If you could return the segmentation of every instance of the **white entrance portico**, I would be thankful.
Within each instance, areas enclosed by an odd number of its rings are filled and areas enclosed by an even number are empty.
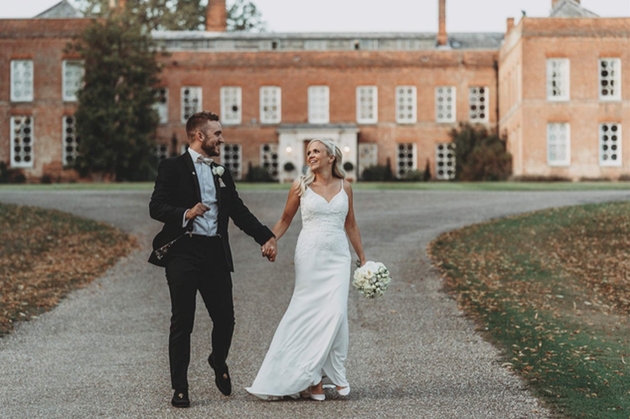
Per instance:
[[[299,125],[283,125],[278,128],[279,140],[278,158],[279,168],[279,182],[291,182],[301,174],[306,167],[306,146],[312,139],[319,138],[332,140],[341,151],[343,156],[343,163],[349,162],[353,165],[353,170],[347,170],[347,180],[356,182],[357,176],[357,158],[358,154],[357,145],[357,136],[359,129],[355,124],[329,124],[323,125],[301,124]],[[285,165],[290,162],[295,169],[289,171],[285,171]]]

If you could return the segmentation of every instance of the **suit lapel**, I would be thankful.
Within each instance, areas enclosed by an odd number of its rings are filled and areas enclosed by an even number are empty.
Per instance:
[[[191,173],[192,180],[195,185],[195,189],[198,202],[201,202],[201,197],[200,184],[196,170],[191,156],[189,152],[185,152],[184,161],[189,174]]]
[[[221,209],[221,197],[222,193],[219,180],[219,176],[212,174],[214,175],[212,175],[215,186],[216,193],[217,203],[219,210]],[[214,163],[212,163],[211,168],[214,169],[217,165]]]

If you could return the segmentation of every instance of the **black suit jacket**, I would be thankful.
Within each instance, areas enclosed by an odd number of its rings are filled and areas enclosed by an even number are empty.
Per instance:
[[[201,201],[201,194],[195,166],[189,153],[185,153],[179,156],[163,160],[158,167],[158,173],[154,189],[149,206],[151,217],[164,223],[162,230],[154,237],[153,244],[154,250],[166,244],[185,233],[192,230],[192,219],[187,223],[186,227],[182,227],[184,212]],[[273,233],[256,218],[248,209],[238,195],[234,182],[228,169],[221,177],[224,186],[222,186],[217,175],[213,176],[217,193],[218,207],[218,233],[222,239],[227,265],[230,271],[234,270],[228,235],[228,225],[230,217],[237,226],[261,245],[273,237]],[[168,253],[164,258],[158,259],[153,251],[148,262],[165,267],[170,259]]]

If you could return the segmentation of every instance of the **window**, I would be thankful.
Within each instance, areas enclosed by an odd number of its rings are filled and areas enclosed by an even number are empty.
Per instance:
[[[488,114],[487,108],[488,102],[488,87],[469,87],[469,116],[470,122],[477,123],[487,123],[489,119]]]
[[[241,87],[223,87],[220,89],[221,111],[221,121],[223,125],[235,125],[241,123],[242,116]]]
[[[559,59],[555,58],[553,59],[547,59],[547,100],[552,101],[566,101],[570,99],[570,63],[569,59]]]
[[[455,122],[456,118],[455,106],[456,90],[454,86],[439,86],[435,88],[436,110],[436,122],[443,123]]]
[[[182,123],[186,123],[187,119],[195,113],[201,111],[202,105],[202,87],[188,87],[182,87],[181,92],[181,119]]]
[[[308,89],[308,122],[312,124],[327,124],[329,121],[329,86],[310,86]]]
[[[164,87],[160,87],[162,88],[157,88],[155,92],[156,100],[152,107],[156,110],[158,115],[160,124],[164,124],[168,123],[168,89]]]
[[[398,178],[404,178],[407,172],[411,171],[416,169],[416,145],[413,143],[402,143],[398,144],[397,165],[396,173]]]
[[[622,142],[621,131],[621,125],[616,123],[603,123],[599,125],[599,142],[600,166],[621,166],[621,146]]]
[[[80,140],[76,132],[76,120],[74,116],[70,115],[62,117],[62,127],[63,131],[62,136],[63,141],[62,148],[62,161],[65,166],[71,166],[75,161],[79,154],[79,144]]]
[[[358,170],[359,176],[363,177],[364,170],[370,167],[378,165],[378,145],[374,143],[358,143]]]
[[[357,122],[365,124],[376,123],[378,119],[378,101],[377,86],[358,86],[356,92]]]
[[[570,125],[567,123],[549,123],[547,126],[547,157],[549,165],[570,165]]]
[[[264,124],[276,124],[281,122],[281,88],[274,86],[264,86],[260,88],[260,121]]]
[[[158,162],[159,162],[167,158],[168,158],[168,146],[165,144],[158,144],[153,147],[153,152],[156,157]]]
[[[241,154],[241,145],[237,144],[223,144],[221,156],[222,156],[222,164],[229,170],[235,180],[240,180],[242,176]]]
[[[11,167],[33,167],[33,118],[30,116],[12,116],[10,122],[11,120]]]
[[[260,148],[260,159],[262,167],[265,168],[274,180],[277,180],[279,175],[278,166],[278,144],[263,144]]]
[[[416,86],[397,86],[396,91],[396,122],[401,124],[410,123],[415,123],[417,120],[417,103]]]
[[[62,74],[63,96],[63,101],[78,101],[77,93],[81,89],[84,75],[84,68],[83,61],[73,60],[72,61],[64,60],[62,64]]]
[[[11,60],[11,101],[16,102],[28,102],[33,101],[34,96],[33,91],[33,81],[34,77],[33,64],[33,60]]]
[[[451,143],[440,143],[436,145],[436,178],[440,180],[451,180],[455,178],[455,144]]]
[[[621,63],[619,58],[605,58],[599,60],[599,96],[600,100],[607,101],[621,100]]]

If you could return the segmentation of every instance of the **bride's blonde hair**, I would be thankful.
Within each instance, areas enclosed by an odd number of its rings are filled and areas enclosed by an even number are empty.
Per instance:
[[[332,171],[332,176],[341,179],[345,179],[346,175],[345,171],[342,166],[342,156],[341,151],[331,140],[325,139],[320,139],[316,138],[309,142],[307,149],[315,142],[319,142],[325,146],[328,154],[335,157],[333,164]],[[308,166],[306,174],[300,176],[299,181],[299,188],[298,195],[302,196],[308,186],[312,184],[315,178],[315,174]]]

